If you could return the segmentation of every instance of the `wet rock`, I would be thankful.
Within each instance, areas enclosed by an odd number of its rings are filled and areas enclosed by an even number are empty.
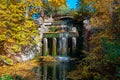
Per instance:
[[[56,59],[54,57],[50,56],[40,56],[39,59],[40,63],[41,61],[44,62],[56,62]]]
[[[57,61],[62,62],[69,62],[70,61],[70,57],[66,57],[58,56],[56,58]]]

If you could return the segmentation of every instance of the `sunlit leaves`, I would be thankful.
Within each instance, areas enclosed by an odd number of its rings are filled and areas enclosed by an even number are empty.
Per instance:
[[[58,14],[60,15],[64,15],[68,13],[69,13],[70,10],[67,6],[63,5],[64,6],[60,6],[58,9]]]
[[[3,41],[1,40],[6,40],[6,36],[4,35],[0,35],[0,40]]]
[[[4,41],[5,44],[9,44],[13,43],[13,45],[8,47],[10,48],[8,49],[11,49],[13,53],[14,52],[20,51],[20,49],[22,46],[29,45],[33,44],[38,43],[38,40],[36,41],[32,38],[39,35],[38,34],[37,27],[34,22],[31,18],[31,17],[33,14],[38,12],[40,8],[45,6],[44,4],[43,6],[43,1],[41,0],[18,0],[20,1],[16,0],[0,0],[0,41]],[[52,1],[47,1],[55,7],[59,7],[63,5],[66,5],[66,0],[50,0]],[[26,18],[26,13],[29,16],[27,17]],[[28,12],[27,10],[28,7]],[[17,46],[18,45],[20,46]]]
[[[66,5],[66,0],[47,0],[53,4],[53,6],[58,7],[63,6],[61,5]]]
[[[27,4],[24,3],[26,2],[19,1],[21,2],[14,1],[16,2],[9,0],[10,1],[8,5],[6,2],[7,5],[4,5],[4,4],[6,1],[1,2],[0,5],[1,6],[0,9],[0,41],[5,40],[3,41],[7,41],[4,43],[14,43],[14,45],[8,47],[11,48],[12,52],[15,52],[20,51],[20,47],[25,45],[32,44],[34,42],[31,37],[32,36],[37,36],[38,34],[37,30],[37,26],[35,25],[33,20],[29,19],[30,17],[27,19],[26,20],[25,15]],[[38,6],[38,5],[41,6],[38,4],[36,4],[37,2],[34,3]],[[31,1],[32,3],[32,0],[28,0]],[[8,6],[9,5],[9,8]],[[17,46],[18,45],[20,46]]]
[[[13,65],[13,60],[10,59],[5,56],[0,55],[0,59],[4,61],[5,63],[9,65]]]

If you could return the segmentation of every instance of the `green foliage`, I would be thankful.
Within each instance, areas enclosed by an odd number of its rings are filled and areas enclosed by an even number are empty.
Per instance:
[[[0,54],[0,59],[4,62],[9,65],[13,65],[13,60],[10,59],[5,56],[1,56]]]
[[[104,52],[108,55],[108,59],[112,61],[114,61],[119,58],[120,54],[120,44],[117,43],[119,42],[113,41],[108,41],[107,39],[103,38],[102,41],[102,45],[101,43],[103,50],[104,48]]]
[[[59,34],[57,33],[49,33],[45,34],[44,32],[44,37],[49,38],[54,38],[54,37],[58,38],[59,36]]]
[[[1,78],[0,76],[0,80],[24,80],[21,76],[15,75],[14,77],[10,75],[6,74],[3,74]]]
[[[89,52],[85,52],[86,57],[85,57],[79,65],[77,69],[77,70],[71,72],[69,76],[70,77],[73,79],[79,79],[88,80],[86,79],[90,80],[88,79],[97,80],[105,80],[116,79],[116,80],[118,79],[119,80],[120,76],[120,65],[119,67],[120,63],[120,56],[119,58],[120,54],[119,52],[120,50],[120,45],[117,40],[109,40],[108,38],[106,39],[107,38],[102,38],[102,40],[101,45],[98,45],[98,47],[96,47],[92,50],[96,50],[96,48],[99,48],[97,49],[96,53],[92,53],[93,51],[91,53]],[[103,49],[103,53],[102,51]],[[74,75],[75,74],[77,75]]]
[[[93,28],[92,29],[95,27],[99,29],[100,31],[95,30],[91,35],[89,41],[86,42],[87,45],[88,43],[89,49],[89,50],[86,54],[85,52],[85,57],[79,65],[77,69],[77,70],[70,72],[73,73],[69,76],[73,78],[71,79],[80,80],[78,79],[83,80],[119,80],[120,78],[120,61],[119,63],[120,59],[120,42],[119,38],[120,40],[119,34],[120,36],[120,28],[119,24],[120,19],[119,16],[120,16],[119,12],[119,8],[120,6],[118,5],[120,2],[120,1],[110,0],[104,1],[106,0],[78,0],[78,15],[77,13],[76,18],[79,22],[80,21],[87,18],[88,19],[90,18],[90,24]],[[91,13],[91,11],[88,11],[95,7],[97,11],[95,13]],[[89,7],[89,5],[90,5],[92,1],[96,2]],[[89,8],[91,7],[92,8],[88,10],[87,8],[87,7]],[[112,12],[111,10],[112,8]],[[91,16],[91,18],[89,17]],[[113,3],[115,4],[112,4]],[[81,18],[83,19],[80,19]]]
[[[55,32],[57,29],[56,25],[55,27],[52,27],[48,30],[51,32]]]
[[[62,5],[64,6],[59,7],[57,11],[58,15],[64,15],[68,14],[70,10],[68,6]]]
[[[77,9],[79,13],[84,14],[86,13],[91,14],[95,12],[96,10],[94,6],[92,6],[96,3],[93,1],[89,2],[88,0],[88,2],[84,0],[78,0],[77,5]]]
[[[117,66],[116,69],[117,73],[116,76],[120,78],[120,66]]]
[[[81,61],[77,68],[77,70],[72,71],[69,76],[70,77],[74,80],[79,80],[77,79],[84,80],[108,80],[116,78],[113,74],[117,73],[116,72],[116,68],[113,63],[112,64],[110,60],[109,62],[106,58],[106,55],[101,53],[102,54],[94,53],[96,54],[90,53],[86,53],[86,57]]]
[[[44,53],[43,52],[43,56],[48,56],[48,52]]]
[[[13,80],[13,78],[9,75],[3,75],[0,79],[1,80]]]
[[[15,75],[14,80],[26,80],[24,78],[18,75]]]
[[[37,26],[31,18],[31,16],[30,16],[26,18],[25,14],[26,10],[26,7],[28,7],[28,5],[26,5],[30,3],[25,4],[24,2],[20,1],[15,1],[17,0],[11,1],[12,0],[7,1],[10,3],[8,4],[7,5],[6,0],[4,1],[0,1],[0,7],[1,5],[0,12],[0,16],[1,14],[0,19],[0,41],[4,41],[4,44],[8,44],[13,43],[13,45],[11,46],[9,46],[9,50],[11,47],[12,52],[16,52],[21,51],[21,47],[26,46],[24,45],[28,45],[35,44],[35,40],[32,39],[33,36],[38,36]],[[28,13],[31,14],[32,12]],[[34,13],[34,10],[32,10],[33,11]]]
[[[120,45],[118,41],[114,40],[110,41],[105,38],[102,39],[102,44],[101,45],[104,50],[104,51],[106,54],[107,55],[106,60],[108,60],[113,64],[116,69],[116,70],[117,73],[114,75],[120,78],[120,72],[119,74],[120,70],[120,65],[119,67],[120,61],[119,63],[120,59]]]

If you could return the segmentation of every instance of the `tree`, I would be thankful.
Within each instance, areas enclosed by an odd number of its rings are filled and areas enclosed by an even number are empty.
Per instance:
[[[63,6],[61,5],[66,5],[66,0],[48,0],[48,2],[52,3],[53,6],[58,7]]]
[[[25,3],[27,2],[25,2],[19,1],[19,2],[16,0],[12,1],[14,0],[8,0],[10,1],[5,0],[3,1],[1,0],[0,5],[1,6],[0,11],[0,29],[1,27],[0,34],[0,41],[4,41],[4,47],[6,48],[10,48],[8,49],[12,52],[10,53],[14,52],[21,51],[21,47],[29,44],[29,45],[34,43],[34,39],[33,41],[32,36],[37,36],[38,34],[37,27],[34,23],[34,21],[30,19],[32,17],[26,18],[25,15],[26,11],[26,7],[29,5]],[[7,46],[10,44],[12,44],[11,46]],[[7,52],[7,49],[6,50]]]
[[[63,5],[61,6],[57,9],[57,14],[62,15],[68,14],[70,10],[67,6]]]
[[[43,9],[45,5],[44,5],[42,1],[44,0],[0,0],[0,41],[2,45],[0,46],[3,47],[3,45],[6,50],[4,51],[6,51],[8,47],[11,52],[12,54],[12,52],[16,52],[21,51],[21,47],[28,45],[33,45],[37,42],[32,38],[38,36],[37,25],[35,24],[33,19],[32,18],[32,14],[37,13],[39,12],[39,8],[43,7]],[[54,5],[56,7],[58,7],[64,4],[65,4],[65,0],[49,0],[51,1],[47,0],[50,1],[48,2]],[[3,48],[1,48],[1,53],[4,52]],[[12,44],[9,46],[7,45]]]
[[[73,73],[69,76],[71,77],[71,75],[73,79],[86,79],[84,80],[91,79],[96,80],[103,79],[101,80],[117,79],[115,80],[120,79],[120,74],[118,73],[120,66],[119,68],[120,60],[119,54],[120,48],[120,32],[119,34],[120,28],[120,16],[119,18],[120,14],[120,1],[118,0],[80,0],[78,1],[84,1],[83,5],[82,2],[80,3],[84,6],[80,6],[79,4],[78,11],[78,12],[82,14],[87,13],[83,11],[87,8],[85,7],[90,4],[90,3],[94,1],[94,3],[91,7],[90,5],[91,9],[93,7],[95,8],[95,12],[93,13],[88,13],[89,11],[88,12],[87,10],[88,15],[91,15],[89,19],[90,21],[90,25],[92,25],[91,33],[92,33],[88,42],[90,46],[89,45],[90,50],[88,51],[84,51],[84,52],[86,56],[83,60],[82,64],[81,62],[77,70],[71,72]],[[84,18],[86,16],[85,14]],[[78,16],[77,19],[79,16],[78,14]],[[75,73],[76,75],[73,74]]]
[[[58,9],[60,12],[60,8],[64,6],[64,9],[65,8],[68,8],[66,7],[65,7],[66,5],[66,0],[49,0],[45,1],[43,0],[44,8],[44,10],[45,14],[50,15],[58,14],[57,13]]]

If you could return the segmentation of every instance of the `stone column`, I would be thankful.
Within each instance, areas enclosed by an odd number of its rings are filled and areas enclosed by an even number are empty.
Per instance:
[[[75,53],[76,47],[76,38],[74,37],[72,37],[72,53]]]
[[[47,56],[48,54],[48,42],[47,38],[44,38],[43,41],[43,56]]]
[[[52,56],[56,56],[57,54],[57,50],[56,52],[57,46],[57,39],[55,38],[53,38],[52,43]]]

